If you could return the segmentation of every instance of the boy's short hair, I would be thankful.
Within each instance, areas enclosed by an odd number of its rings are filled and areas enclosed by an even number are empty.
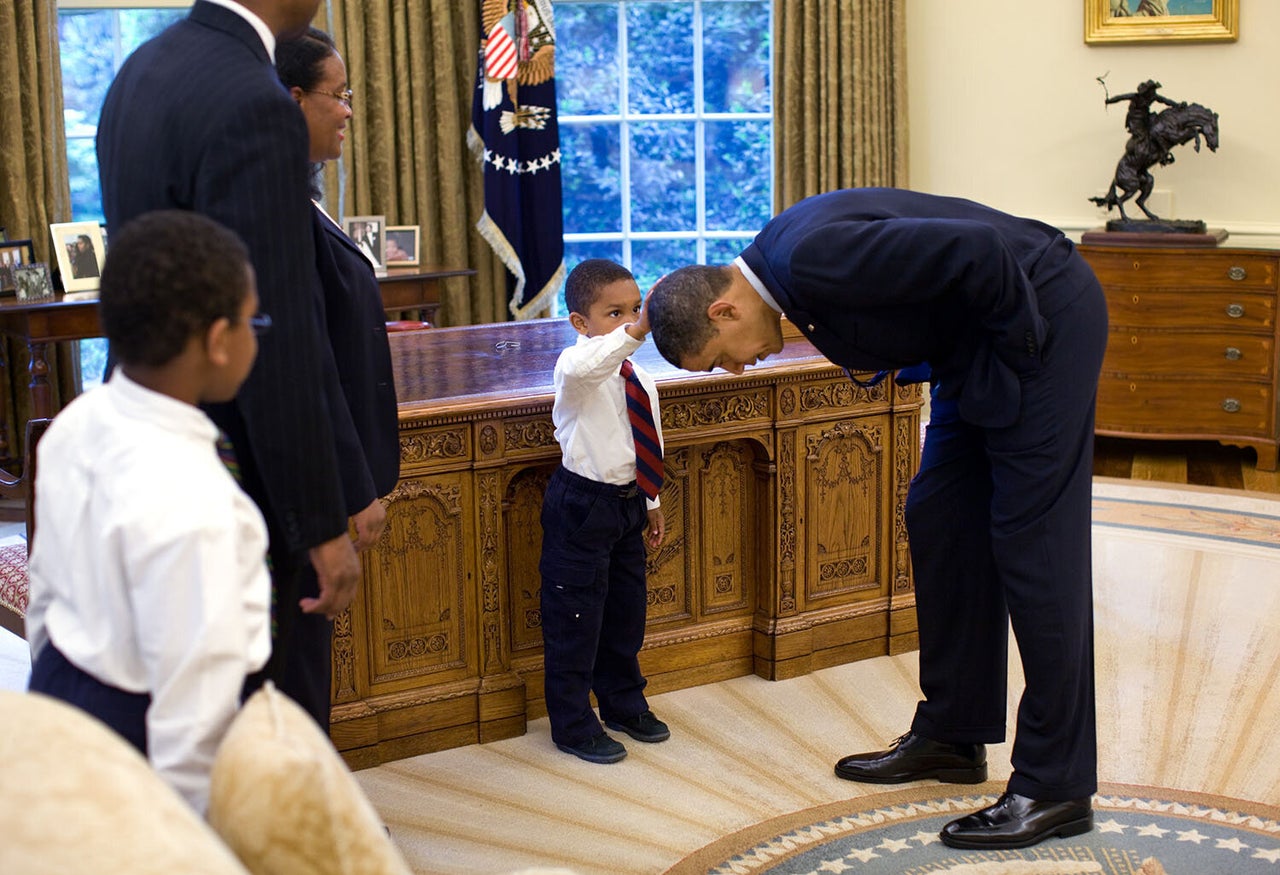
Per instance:
[[[225,317],[235,324],[248,291],[249,250],[236,234],[204,215],[188,211],[164,210],[141,214],[118,230],[112,229],[99,292],[101,321],[114,357],[124,364],[151,367],[161,366],[178,356],[192,336],[201,335],[217,320]]]
[[[633,274],[625,267],[611,260],[598,258],[581,261],[569,274],[565,284],[565,303],[570,313],[577,313],[585,316],[604,286],[620,280],[634,280]]]
[[[733,277],[728,266],[690,265],[669,273],[657,283],[650,294],[647,306],[654,344],[662,356],[678,368],[686,357],[698,354],[717,332],[708,314],[708,308],[726,292]]]

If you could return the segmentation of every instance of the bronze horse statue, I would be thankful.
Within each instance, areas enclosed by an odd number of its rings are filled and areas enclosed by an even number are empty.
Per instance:
[[[1194,141],[1195,151],[1200,151],[1201,136],[1210,151],[1216,151],[1218,144],[1218,114],[1197,103],[1179,103],[1152,115],[1146,134],[1134,133],[1127,141],[1124,154],[1117,164],[1113,180],[1105,197],[1090,197],[1091,201],[1099,206],[1118,208],[1122,219],[1127,220],[1123,204],[1136,194],[1135,203],[1150,220],[1159,221],[1158,217],[1144,206],[1153,189],[1154,179],[1148,170],[1153,164],[1167,165],[1173,163],[1172,147]]]

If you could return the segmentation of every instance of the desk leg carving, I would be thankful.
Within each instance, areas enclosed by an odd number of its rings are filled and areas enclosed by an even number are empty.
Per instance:
[[[49,372],[47,354],[48,342],[32,341],[28,345],[30,355],[29,372],[31,378],[29,389],[32,401],[32,419],[47,418],[53,415],[52,393],[48,378]]]

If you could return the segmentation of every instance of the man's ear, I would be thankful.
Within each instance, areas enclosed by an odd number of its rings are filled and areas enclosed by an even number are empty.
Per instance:
[[[231,323],[227,317],[221,317],[210,325],[205,334],[205,351],[210,362],[219,367],[225,366],[230,362],[229,339]]]
[[[709,305],[707,311],[708,317],[712,322],[723,321],[737,321],[740,317],[740,313],[734,304],[724,298],[718,298]]]

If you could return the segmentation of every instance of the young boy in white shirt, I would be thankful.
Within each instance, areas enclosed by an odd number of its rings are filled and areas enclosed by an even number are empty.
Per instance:
[[[658,495],[662,478],[662,442],[657,390],[651,377],[627,358],[641,346],[649,330],[638,285],[626,267],[594,258],[578,264],[566,280],[565,295],[571,323],[581,336],[562,352],[555,367],[553,420],[563,459],[547,486],[542,512],[541,611],[545,667],[545,696],[553,740],[559,749],[592,763],[614,763],[626,757],[625,746],[605,732],[591,707],[589,694],[595,692],[604,725],[645,743],[667,740],[671,731],[648,707],[638,657],[644,636],[647,593],[645,578],[646,549],[660,546],[666,529]],[[628,408],[639,420],[634,426]]]
[[[25,620],[34,663],[29,689],[60,698],[103,720],[147,756],[157,772],[203,815],[207,806],[211,765],[218,745],[240,703],[246,675],[263,667],[270,653],[270,584],[265,561],[267,533],[260,511],[239,487],[218,445],[219,431],[196,404],[233,399],[258,353],[255,332],[269,323],[257,313],[258,297],[246,247],[235,234],[196,212],[165,211],[144,214],[113,233],[101,280],[100,319],[119,363],[109,381],[74,400],[56,417],[38,447],[35,531],[29,565],[30,607]]]

